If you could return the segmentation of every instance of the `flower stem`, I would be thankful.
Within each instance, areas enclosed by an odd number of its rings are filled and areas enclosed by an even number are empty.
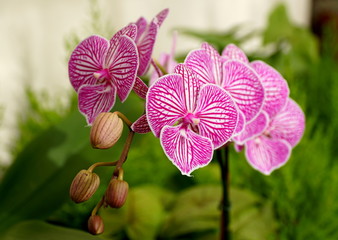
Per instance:
[[[163,66],[156,60],[155,59],[151,59],[151,63],[155,69],[155,70],[157,73],[159,77],[160,77],[167,74],[167,72]]]
[[[113,112],[115,113],[119,116],[117,117],[120,117],[129,128],[130,130],[130,128],[132,124],[132,123],[125,115],[118,111]]]
[[[124,145],[124,147],[119,159],[116,164],[116,169],[115,167],[114,175],[118,176],[119,170],[122,166],[125,161],[126,161],[131,144],[135,133],[134,131],[130,131],[127,137],[126,141]]]
[[[104,204],[105,198],[104,200],[105,196],[103,196],[99,202],[97,204],[93,210],[92,209],[91,216],[92,216],[96,215],[98,211],[102,206]]]
[[[98,162],[91,165],[88,169],[89,172],[93,172],[96,167],[103,166],[115,166],[117,163],[117,161],[113,161],[115,162]]]
[[[229,227],[230,223],[230,210],[229,189],[229,147],[227,144],[225,147],[216,151],[218,161],[220,166],[221,172],[221,178],[223,193],[222,191],[221,210],[221,223],[220,240],[230,240],[230,231]],[[224,154],[221,153],[224,148]]]

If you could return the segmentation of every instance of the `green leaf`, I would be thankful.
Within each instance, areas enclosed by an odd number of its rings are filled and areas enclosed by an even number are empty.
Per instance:
[[[74,240],[78,239],[85,240],[99,240],[103,238],[97,236],[93,236],[88,233],[81,231],[62,227],[53,225],[40,221],[34,220],[22,222],[12,227],[2,239],[5,240],[62,240]]]
[[[13,224],[19,221],[27,219],[43,219],[47,217],[64,203],[68,198],[69,185],[77,171],[87,165],[88,163],[82,161],[83,159],[76,154],[88,144],[88,132],[83,130],[84,122],[81,115],[77,113],[73,113],[61,123],[45,131],[26,146],[8,170],[0,186],[0,223],[0,233],[7,229]]]
[[[188,189],[182,192],[178,197],[170,214],[164,223],[161,233],[161,237],[170,239],[179,237],[188,236],[192,239],[207,239],[206,235],[215,240],[219,231],[221,211],[219,210],[221,195],[221,187],[214,185],[200,185]],[[231,204],[231,223],[230,227],[233,234],[233,239],[251,240],[258,239],[266,239],[269,235],[273,234],[276,227],[276,223],[273,216],[271,204],[265,201],[254,194],[248,191],[233,188],[230,190]]]
[[[119,236],[123,230],[125,232],[129,239],[134,240],[142,239],[143,240],[149,240],[156,239],[159,229],[165,215],[163,203],[161,199],[166,198],[167,200],[171,198],[171,194],[157,187],[149,186],[143,186],[137,187],[131,189],[128,195],[127,201],[121,209],[102,209],[101,214],[107,226],[104,235],[106,238]]]

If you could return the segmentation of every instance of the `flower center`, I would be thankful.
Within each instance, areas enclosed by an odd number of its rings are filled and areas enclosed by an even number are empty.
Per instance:
[[[93,75],[98,81],[98,83],[101,83],[105,81],[103,80],[107,80],[111,79],[108,69],[104,69],[100,70],[94,73]]]
[[[197,126],[199,124],[200,120],[200,119],[196,117],[193,113],[189,113],[184,117],[183,116],[182,121],[183,125],[187,125],[191,124],[193,126]]]

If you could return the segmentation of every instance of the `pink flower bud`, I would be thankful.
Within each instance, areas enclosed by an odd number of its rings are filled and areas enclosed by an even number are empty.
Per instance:
[[[104,232],[104,225],[103,221],[101,217],[97,215],[92,215],[88,220],[88,230],[91,234],[96,235],[100,234]]]
[[[122,133],[123,127],[123,123],[116,113],[106,112],[104,113],[100,113],[95,120],[91,129],[90,138],[91,144],[93,148],[103,149],[107,149],[111,147],[117,142],[120,137]]]
[[[127,182],[123,180],[113,178],[110,182],[105,194],[105,200],[108,205],[113,208],[119,208],[123,206],[127,198],[129,186]]]
[[[78,203],[86,201],[92,197],[92,196],[96,191],[100,183],[100,180],[97,174],[90,172],[87,170],[81,170],[75,177],[72,182],[70,189],[70,196],[72,200],[76,203]]]

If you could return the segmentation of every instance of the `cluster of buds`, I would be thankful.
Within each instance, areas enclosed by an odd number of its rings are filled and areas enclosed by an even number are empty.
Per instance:
[[[126,158],[126,152],[128,152],[133,134],[132,130],[126,142],[126,151],[123,151],[119,160],[115,162],[99,162],[94,164],[87,170],[82,170],[76,175],[71,184],[70,189],[70,198],[76,203],[80,203],[89,200],[94,195],[100,184],[100,177],[92,171],[99,166],[116,166],[116,169],[110,181],[105,193],[100,201],[93,210],[89,219],[88,220],[88,231],[94,235],[101,234],[104,230],[104,224],[102,218],[97,213],[102,206],[109,206],[113,208],[119,208],[123,206],[127,198],[129,186],[127,182],[123,180],[123,172],[122,165]],[[102,149],[112,148],[122,135],[123,127],[123,121],[130,127],[131,123],[121,113],[115,112],[114,113],[108,112],[100,113],[95,120],[92,126],[90,134],[90,141],[93,148]]]

